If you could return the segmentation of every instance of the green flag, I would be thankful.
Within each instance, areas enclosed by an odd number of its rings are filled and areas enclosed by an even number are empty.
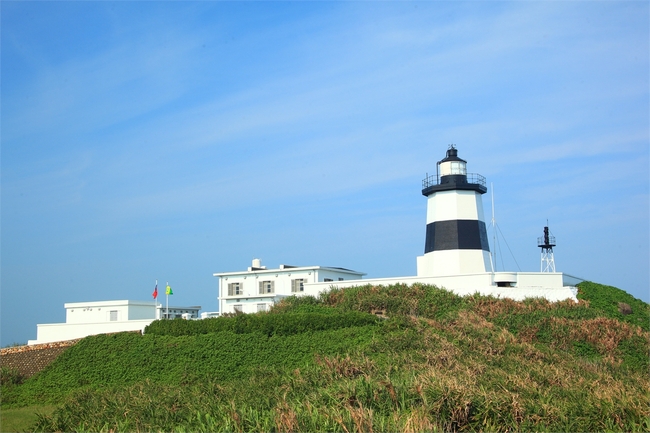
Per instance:
[[[169,284],[168,286],[167,284],[166,289],[166,295],[173,295],[173,292]]]

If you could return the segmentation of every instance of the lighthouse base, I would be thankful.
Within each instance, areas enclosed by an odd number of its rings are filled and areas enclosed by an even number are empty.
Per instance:
[[[492,272],[492,266],[489,252],[484,250],[444,250],[440,251],[434,251],[417,257],[417,276],[421,277],[440,276],[474,274],[487,273]]]

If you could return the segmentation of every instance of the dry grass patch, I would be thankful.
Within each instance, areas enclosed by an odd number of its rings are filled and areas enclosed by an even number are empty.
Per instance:
[[[614,319],[599,317],[597,318],[577,321],[561,318],[551,318],[551,325],[555,334],[559,337],[565,336],[570,341],[585,341],[595,346],[601,354],[606,354],[615,350],[623,340],[626,340],[634,336],[644,336],[647,340],[650,334],[642,331],[639,327]]]
[[[515,301],[509,298],[497,298],[477,296],[467,297],[472,310],[481,316],[491,319],[505,315],[516,315],[525,314],[533,312],[544,312],[556,310],[588,308],[589,302],[585,300],[579,300],[577,303],[571,300],[567,300],[556,302],[551,302],[543,298],[528,299],[524,302],[519,301]]]

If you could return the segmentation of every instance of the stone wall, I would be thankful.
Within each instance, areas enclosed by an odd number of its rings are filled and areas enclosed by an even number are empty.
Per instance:
[[[0,365],[5,368],[15,369],[27,378],[41,371],[56,359],[62,353],[69,347],[77,343],[78,340],[72,340],[59,342],[24,346],[9,347],[0,349]]]

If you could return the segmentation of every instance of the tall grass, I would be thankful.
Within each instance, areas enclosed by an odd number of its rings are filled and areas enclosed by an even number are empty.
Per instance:
[[[21,386],[23,399],[58,399],[60,406],[53,414],[40,416],[34,431],[327,431],[339,432],[402,431],[650,431],[650,406],[648,368],[649,332],[631,322],[613,317],[608,310],[592,307],[593,301],[551,303],[537,299],[520,303],[476,295],[464,298],[431,286],[395,286],[385,287],[368,286],[328,292],[319,298],[290,298],[274,307],[267,316],[283,317],[300,314],[335,315],[344,312],[382,310],[389,318],[359,326],[276,335],[255,330],[246,334],[226,331],[176,337],[164,335],[94,337],[83,341],[60,357],[51,368]],[[45,392],[56,384],[59,393]]]
[[[588,375],[579,374],[588,366],[572,356],[546,363],[520,356],[500,360],[498,368],[476,359],[468,359],[446,365],[434,362],[429,365],[408,361],[408,357],[398,366],[378,363],[361,353],[353,356],[317,357],[309,367],[288,372],[261,371],[249,379],[235,382],[194,384],[184,388],[145,381],[125,388],[112,387],[101,391],[79,391],[70,396],[60,409],[52,415],[41,417],[34,429],[38,431],[237,431],[321,431],[352,432],[385,431],[604,431],[648,431],[648,415],[647,379],[635,389],[598,366],[587,367]],[[420,351],[425,352],[434,349],[425,343]],[[638,374],[633,380],[644,380]]]

